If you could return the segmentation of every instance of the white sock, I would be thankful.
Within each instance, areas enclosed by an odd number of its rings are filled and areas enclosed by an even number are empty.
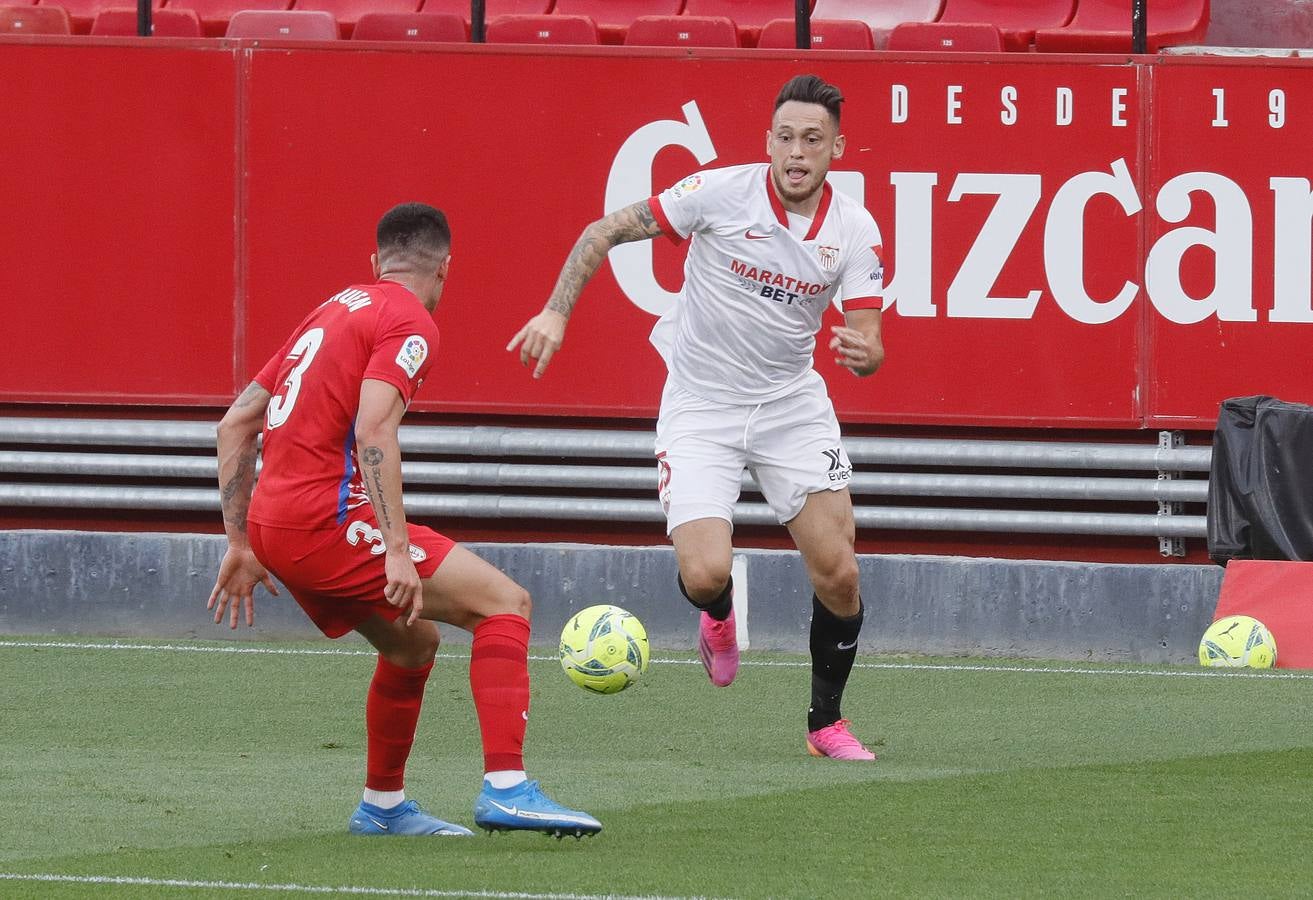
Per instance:
[[[378,791],[365,788],[363,795],[363,801],[384,810],[389,810],[399,805],[405,801],[405,795],[404,790],[390,791]]]
[[[485,773],[485,781],[495,789],[502,790],[516,786],[527,780],[527,776],[525,770],[499,770]]]

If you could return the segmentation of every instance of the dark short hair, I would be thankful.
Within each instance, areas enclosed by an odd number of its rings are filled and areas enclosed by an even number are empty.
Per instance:
[[[444,213],[433,206],[418,202],[405,202],[394,207],[384,214],[378,223],[376,234],[379,254],[397,253],[424,256],[445,256],[450,248],[451,240],[450,230]]]
[[[794,101],[821,105],[829,112],[836,126],[840,120],[840,105],[844,99],[839,89],[835,86],[826,82],[815,74],[798,75],[788,81],[781,89],[775,100],[774,108],[776,112],[785,102]]]

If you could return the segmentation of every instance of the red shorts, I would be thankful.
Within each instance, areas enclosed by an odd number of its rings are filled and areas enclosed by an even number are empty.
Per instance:
[[[387,603],[383,595],[386,584],[384,544],[371,506],[363,506],[349,512],[347,522],[333,529],[299,530],[248,522],[248,533],[254,553],[261,563],[280,579],[317,627],[329,638],[340,638],[374,614],[394,621],[403,612]],[[408,523],[411,557],[421,578],[428,578],[436,571],[456,542],[426,527]]]

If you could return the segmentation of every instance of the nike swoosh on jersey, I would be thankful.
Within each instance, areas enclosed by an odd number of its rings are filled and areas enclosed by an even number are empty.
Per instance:
[[[771,237],[770,233],[764,234],[754,234],[752,229],[747,229],[745,232],[745,238],[752,240],[759,240]]]

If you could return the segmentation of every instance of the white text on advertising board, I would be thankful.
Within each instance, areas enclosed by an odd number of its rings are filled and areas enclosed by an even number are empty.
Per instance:
[[[1145,205],[1125,158],[1115,158],[1100,170],[1080,172],[1056,184],[1036,173],[960,172],[942,177],[937,172],[893,171],[886,175],[893,194],[893,222],[879,222],[886,233],[893,226],[896,272],[886,287],[886,306],[904,317],[1030,319],[1046,295],[1071,320],[1094,325],[1110,322],[1125,314],[1143,290],[1153,308],[1167,321],[1185,325],[1205,321],[1256,322],[1261,316],[1269,322],[1313,323],[1313,190],[1308,177],[1273,176],[1266,179],[1272,205],[1272,298],[1254,297],[1254,212],[1250,197],[1234,179],[1209,171],[1185,171],[1167,180],[1152,199],[1151,214],[1170,227],[1147,248],[1144,283],[1137,283],[1134,259],[1119,290],[1104,296],[1090,296],[1085,284],[1085,244],[1098,225],[1086,222],[1086,208],[1097,195],[1113,198],[1126,218],[1141,215]],[[652,184],[652,164],[658,152],[669,145],[687,148],[702,167],[717,159],[711,135],[694,100],[682,105],[683,120],[656,120],[636,130],[619,148],[609,174],[604,204],[607,212],[646,198],[665,186]],[[957,203],[967,196],[995,197],[993,206],[941,297],[933,294],[936,202]],[[675,297],[656,282],[649,241],[615,247],[609,258],[619,285],[631,302],[652,314],[662,314]],[[1032,227],[1043,228],[1043,283],[1030,285],[1020,297],[994,294],[999,275],[1016,251],[1023,232]],[[1206,296],[1190,296],[1182,285],[1181,264],[1186,253],[1197,246],[1211,252],[1214,286]],[[865,203],[866,172],[831,171],[834,187]],[[1285,96],[1274,90],[1269,96],[1269,127],[1285,125]],[[1214,226],[1181,225],[1202,202],[1215,209]],[[1110,99],[1111,125],[1125,114],[1125,98],[1115,88]],[[1071,111],[1060,90],[1054,107],[1058,125]],[[1218,96],[1214,127],[1225,127],[1224,97]],[[898,91],[894,92],[892,114],[900,114]],[[1007,94],[1003,94],[1003,123],[1008,124]],[[1039,222],[1036,213],[1047,199]]]

